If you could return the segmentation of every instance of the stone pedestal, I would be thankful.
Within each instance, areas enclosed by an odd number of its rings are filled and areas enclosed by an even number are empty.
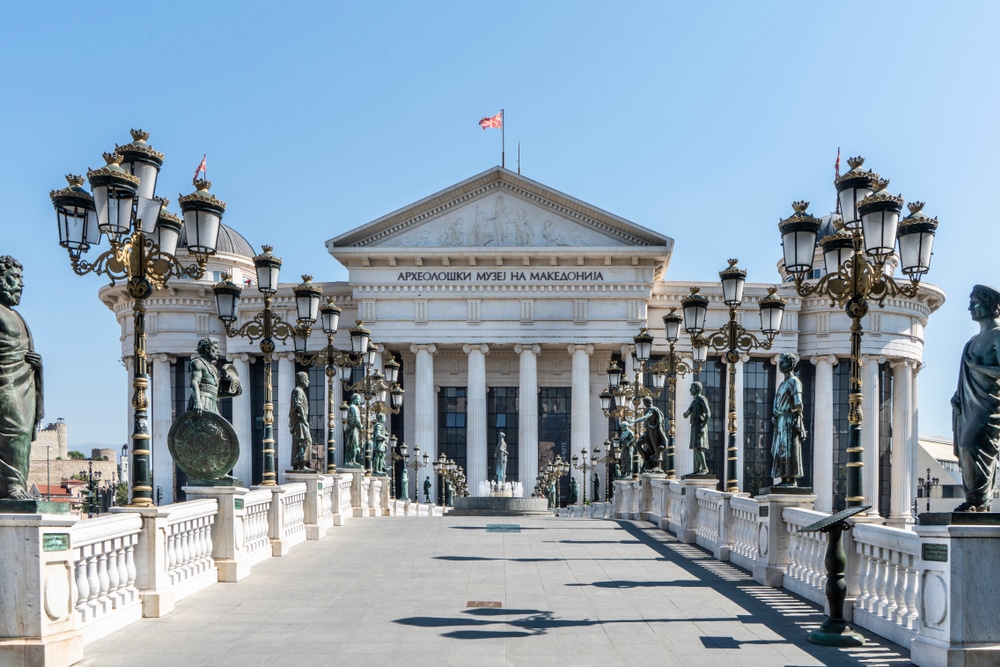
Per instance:
[[[253,562],[243,550],[246,511],[244,501],[249,489],[242,487],[185,486],[184,490],[189,500],[212,498],[218,502],[218,513],[212,527],[212,553],[218,572],[218,581],[223,582],[237,582],[249,576]]]
[[[273,557],[282,557],[288,554],[292,547],[306,539],[305,531],[295,531],[291,529],[295,524],[294,517],[286,516],[286,506],[283,498],[288,494],[302,493],[303,489],[296,484],[289,483],[268,487],[272,493],[272,499],[268,515],[269,536],[271,544]]]
[[[285,475],[287,483],[306,483],[306,496],[304,504],[304,521],[307,540],[318,540],[324,537],[329,526],[325,525],[322,516],[322,493],[324,486],[332,481],[329,477],[315,472],[300,472],[288,471]]]
[[[789,507],[812,509],[817,496],[800,493],[786,494],[772,493],[757,497],[759,508],[758,539],[758,556],[753,569],[754,580],[759,584],[779,588],[783,586],[783,577],[789,563],[789,529],[782,516],[784,508]]]
[[[639,480],[640,484],[639,489],[640,498],[639,499],[639,519],[659,525],[660,514],[658,506],[661,503],[657,493],[658,487],[654,489],[654,481],[659,482],[666,479],[666,474],[662,473],[642,473]]]
[[[392,479],[387,476],[383,476],[378,478],[381,482],[381,487],[379,493],[379,502],[380,510],[379,515],[384,516],[389,516],[390,514],[392,483]]]
[[[0,617],[0,665],[33,666],[69,666],[83,659],[83,639],[76,627],[74,610],[71,604],[73,597],[73,565],[70,532],[77,519],[65,516],[30,514],[2,514],[0,518],[0,553],[4,553],[4,562],[0,569],[0,596],[3,602]]]
[[[1000,664],[1000,596],[995,594],[1000,577],[1000,514],[993,513],[920,514],[920,524],[913,527],[921,539],[919,594],[921,621],[918,637],[911,644],[911,661],[919,667],[968,667]]]
[[[373,476],[368,478],[368,516],[374,517],[378,516],[382,516],[384,506],[382,502],[382,491],[388,482],[387,478]]]
[[[352,481],[351,488],[351,504],[352,510],[351,514],[355,517],[367,516],[368,496],[368,489],[367,478],[363,469],[341,469],[341,474],[349,475]]]
[[[699,506],[696,495],[697,488],[717,489],[718,482],[717,478],[694,475],[687,475],[680,481],[681,489],[681,502],[679,528],[677,534],[678,540],[685,543],[693,544],[697,543],[697,533]]]
[[[615,496],[614,497],[614,518],[619,519],[638,519],[639,515],[640,493],[638,480],[622,479],[614,481]]]

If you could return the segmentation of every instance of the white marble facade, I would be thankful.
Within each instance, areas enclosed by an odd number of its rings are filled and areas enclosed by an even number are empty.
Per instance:
[[[325,242],[330,255],[348,270],[348,281],[321,285],[344,310],[335,344],[349,348],[348,330],[356,319],[364,320],[378,343],[401,357],[406,392],[401,440],[437,457],[438,393],[442,387],[467,387],[467,456],[470,487],[490,476],[484,394],[492,388],[518,387],[520,405],[517,470],[507,469],[530,490],[539,465],[539,426],[537,418],[539,388],[572,388],[571,452],[603,444],[609,430],[597,397],[606,384],[606,366],[645,325],[656,338],[653,354],[665,354],[662,316],[689,294],[692,283],[671,282],[667,275],[673,240],[502,168],[495,168]],[[155,486],[163,488],[165,503],[173,497],[166,437],[172,403],[161,377],[173,358],[192,355],[198,339],[209,334],[221,339],[225,356],[243,372],[261,361],[257,344],[226,337],[216,316],[211,285],[223,269],[252,276],[252,261],[243,242],[214,257],[208,276],[200,281],[176,281],[147,300],[148,350],[154,366],[152,413]],[[883,362],[891,364],[894,384],[893,431],[892,521],[907,522],[912,483],[907,476],[916,447],[916,377],[921,363],[924,326],[945,297],[939,289],[925,284],[916,301],[890,300],[867,320],[863,348],[868,371]],[[848,361],[850,321],[824,298],[800,298],[787,286],[779,293],[789,301],[784,326],[772,349],[759,355],[771,362],[781,352],[795,352],[816,369],[813,476],[818,509],[832,509],[832,368]],[[877,459],[878,425],[867,409],[864,434],[866,496],[879,488]],[[105,288],[100,295],[123,326],[123,356],[131,356],[131,305],[121,288]],[[242,476],[249,477],[251,407],[246,393],[233,407],[233,421],[246,454],[240,462]],[[287,414],[288,387],[282,386],[274,396],[280,479],[287,466],[289,441],[280,417]],[[727,317],[718,282],[696,283],[711,301],[708,326],[720,326]],[[748,328],[757,329],[756,303],[770,284],[748,284],[742,313]],[[274,303],[279,315],[294,320],[292,289],[298,276],[282,275],[285,282]],[[677,473],[690,472],[687,423],[677,420]],[[279,347],[278,377],[291,378],[291,346]],[[252,315],[263,305],[253,288],[244,292],[243,311]],[[691,377],[678,380],[678,416],[685,409]],[[317,330],[309,345],[319,350],[326,338]],[[866,405],[873,391],[873,374],[866,374]],[[683,336],[677,351],[689,358],[691,349]],[[275,245],[275,254],[282,255],[279,239],[254,240]],[[737,375],[738,402],[741,406],[742,362]],[[423,482],[410,479],[411,490]]]

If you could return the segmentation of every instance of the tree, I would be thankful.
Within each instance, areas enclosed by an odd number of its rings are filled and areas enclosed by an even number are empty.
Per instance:
[[[68,458],[72,460],[85,460],[86,456],[82,453],[78,451],[74,450],[70,450],[68,453]]]

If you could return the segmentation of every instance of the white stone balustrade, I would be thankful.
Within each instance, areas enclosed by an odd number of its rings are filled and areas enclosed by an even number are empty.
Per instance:
[[[916,635],[919,618],[918,600],[919,582],[920,537],[913,531],[872,524],[858,523],[852,527],[853,541],[856,546],[858,596],[854,604],[853,623],[880,635],[906,647]]]
[[[332,474],[334,490],[331,499],[333,504],[331,508],[334,526],[342,526],[355,514],[352,505],[352,492],[354,481],[354,475],[342,473]]]
[[[828,543],[828,533],[814,531],[801,533],[801,529],[829,515],[828,514],[800,507],[783,508],[783,518],[790,532],[789,539],[789,561],[783,580],[783,587],[788,590],[819,605],[824,605],[826,600],[825,589],[827,574],[825,564],[825,556]]]
[[[321,539],[332,524],[332,515],[325,518],[323,506],[324,498],[324,486],[329,484],[329,478],[314,472],[298,472],[290,471],[285,473],[285,478],[288,483],[300,483],[305,484],[306,492],[303,504],[303,520],[305,528],[306,539],[311,540]]]
[[[304,506],[306,495],[306,483],[293,483],[269,487],[272,497],[268,513],[269,536],[273,557],[282,557],[288,553],[292,547],[306,539],[305,518],[305,511]]]
[[[110,514],[102,517],[79,522],[70,531],[73,565],[71,597],[77,624],[85,642],[93,641],[142,618],[142,606],[136,582],[135,550],[142,526],[142,518],[134,514]]]
[[[759,530],[759,504],[755,499],[747,497],[738,497],[730,499],[730,510],[732,515],[733,537],[730,552],[730,561],[734,564],[751,572],[758,558]]]
[[[140,592],[144,617],[160,617],[173,610],[175,602],[219,581],[213,556],[212,527],[218,512],[218,502],[214,497],[151,508],[115,508],[115,514],[136,514],[141,517],[142,526],[135,552],[136,584]]]

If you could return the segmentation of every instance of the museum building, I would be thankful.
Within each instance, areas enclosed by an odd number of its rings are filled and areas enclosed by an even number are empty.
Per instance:
[[[361,319],[384,354],[399,360],[405,397],[401,411],[390,418],[390,433],[436,458],[441,451],[465,469],[471,490],[493,476],[493,453],[500,433],[504,432],[509,454],[507,476],[530,492],[539,471],[558,453],[565,459],[598,445],[603,457],[618,424],[603,414],[599,395],[608,387],[607,367],[615,360],[634,377],[633,337],[645,326],[654,337],[653,360],[667,353],[663,317],[697,287],[710,301],[706,330],[715,329],[730,319],[719,282],[677,282],[666,279],[674,242],[667,237],[498,166],[325,242],[330,255],[348,270],[348,282],[316,283],[343,311],[335,346],[350,350],[349,328]],[[735,372],[739,488],[756,496],[769,486],[773,394],[782,377],[775,364],[780,353],[798,353],[808,435],[803,452],[805,475],[798,484],[813,487],[818,511],[842,507],[846,484],[850,339],[850,318],[826,297],[798,297],[779,263],[774,277],[787,304],[782,327],[771,348],[742,355]],[[184,474],[174,466],[166,443],[171,421],[185,410],[190,392],[188,364],[200,338],[214,336],[242,379],[245,392],[220,407],[239,435],[241,455],[233,474],[248,484],[261,481],[264,389],[263,356],[257,343],[226,336],[211,287],[227,272],[243,289],[239,325],[263,309],[263,297],[253,287],[255,249],[234,229],[223,226],[215,255],[201,280],[175,280],[146,299],[154,495],[164,504],[183,497]],[[917,453],[917,382],[927,318],[945,301],[942,290],[923,282],[915,299],[888,299],[865,318],[862,344],[864,409],[863,434],[864,496],[892,526],[910,522]],[[310,372],[310,416],[319,470],[326,441],[326,377],[322,366],[301,367],[289,341],[276,347],[272,368],[278,482],[290,467],[289,398],[297,370]],[[700,380],[711,408],[709,466],[720,480],[724,479],[728,388],[726,364],[710,353],[700,372],[677,377],[676,474],[692,472],[688,421],[680,417],[688,405],[691,381]],[[132,302],[121,286],[108,286],[99,294],[122,326],[123,358],[132,358]],[[747,283],[738,319],[750,331],[758,331],[757,305],[771,283]],[[282,320],[295,322],[294,282],[284,282],[271,303]],[[317,325],[308,344],[311,352],[324,348],[327,338]],[[691,365],[691,343],[683,331],[675,349]],[[337,410],[337,464],[341,464],[342,423]],[[336,378],[333,385],[335,405],[346,399]],[[437,480],[428,466],[420,476],[430,476],[437,495]],[[666,389],[655,402],[666,413]],[[607,470],[597,469],[604,488]]]

